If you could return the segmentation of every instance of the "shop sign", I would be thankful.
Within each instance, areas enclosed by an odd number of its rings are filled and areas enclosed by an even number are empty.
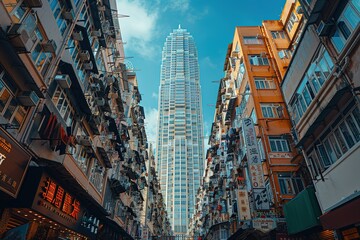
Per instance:
[[[17,197],[19,190],[27,169],[31,156],[23,150],[23,148],[4,130],[0,127],[0,190],[5,192],[14,198]]]
[[[258,210],[269,210],[270,208],[270,202],[269,202],[266,188],[256,188],[258,189],[253,189],[253,193],[255,205],[255,209]]]
[[[293,158],[293,154],[291,153],[276,153],[270,152],[272,153],[268,153],[269,158]]]
[[[142,229],[141,235],[141,239],[146,240],[148,240],[149,236],[149,232],[147,227],[145,225]]]
[[[258,147],[255,130],[253,122],[251,118],[246,118],[242,120],[243,125],[244,137],[247,154],[248,164],[250,174],[251,182],[253,188],[263,188],[265,185],[263,177],[262,162],[261,163],[260,153]]]
[[[97,233],[100,220],[91,214],[82,205],[75,195],[70,192],[51,178],[45,174],[43,174],[40,180],[39,186],[33,202],[32,208],[37,211],[50,218],[79,233],[89,236],[93,236]]]
[[[276,223],[275,219],[269,218],[256,218],[258,219],[253,219],[252,224],[253,224],[253,228],[263,232],[268,232],[276,228]]]
[[[240,189],[239,191],[238,189],[237,196],[238,211],[239,219],[240,221],[247,220],[251,219],[251,216],[249,202],[247,190],[244,190]]]

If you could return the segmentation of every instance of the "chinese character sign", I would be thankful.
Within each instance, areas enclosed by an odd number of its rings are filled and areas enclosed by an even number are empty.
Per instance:
[[[249,169],[252,186],[254,188],[262,188],[265,186],[263,177],[263,173],[261,160],[257,143],[256,135],[254,126],[253,122],[251,118],[246,118],[244,119],[243,120],[243,128],[245,144],[247,152],[248,165]]]
[[[240,221],[247,220],[251,219],[251,216],[249,202],[247,190],[244,190],[240,189],[239,191],[238,189],[237,195],[238,211],[239,219]]]
[[[255,188],[257,189],[253,189],[254,199],[255,205],[255,209],[260,210],[269,210],[270,208],[270,203],[267,194],[266,188]]]

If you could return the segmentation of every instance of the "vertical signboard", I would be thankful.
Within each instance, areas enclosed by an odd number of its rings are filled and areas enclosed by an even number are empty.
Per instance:
[[[0,127],[0,190],[5,192],[11,196],[15,198],[17,195],[26,172],[31,156],[23,150],[23,148],[4,130]]]
[[[257,143],[257,142],[254,125],[252,119],[250,118],[245,118],[242,122],[243,127],[245,144],[246,148],[248,164],[251,182],[253,188],[264,188],[265,186],[263,176],[262,164]]]
[[[270,202],[268,197],[266,188],[255,188],[257,189],[253,189],[254,199],[255,205],[255,209],[258,210],[269,210],[270,208]]]
[[[240,221],[247,220],[251,219],[251,216],[249,202],[247,190],[240,189],[237,193],[238,214]]]

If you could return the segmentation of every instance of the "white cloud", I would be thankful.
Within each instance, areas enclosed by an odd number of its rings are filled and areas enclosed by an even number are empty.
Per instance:
[[[154,9],[154,10],[146,6],[145,2],[138,0],[130,1],[132,0],[117,0],[118,13],[128,15],[131,17],[124,18],[120,18],[119,20],[121,27],[122,37],[127,44],[126,44],[125,48],[129,48],[139,54],[143,57],[153,57],[156,50],[154,46],[151,42],[156,35],[156,26],[158,19],[158,10]]]
[[[154,92],[152,92],[152,98],[157,99],[158,99],[158,94]]]
[[[150,108],[150,110],[145,109],[145,127],[146,131],[147,139],[149,143],[153,144],[153,148],[157,147],[156,146],[157,131],[158,115],[158,110],[154,108]]]

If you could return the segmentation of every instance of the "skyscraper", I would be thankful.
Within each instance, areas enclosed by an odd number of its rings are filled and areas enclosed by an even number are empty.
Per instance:
[[[161,187],[166,204],[171,224],[175,234],[184,234],[186,233],[189,220],[194,209],[196,192],[200,185],[200,181],[203,174],[204,165],[203,148],[203,129],[198,57],[193,37],[184,28],[183,30],[179,24],[179,28],[174,30],[166,39],[163,49],[159,93],[160,91],[159,104],[158,137],[157,140],[157,170],[159,174]]]

